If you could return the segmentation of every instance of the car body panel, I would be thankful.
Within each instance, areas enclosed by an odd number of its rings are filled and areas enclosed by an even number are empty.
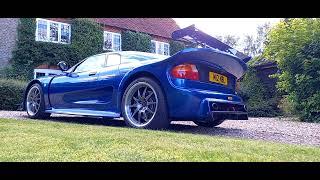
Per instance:
[[[118,65],[102,68],[94,71],[98,71],[93,75],[88,75],[91,72],[74,74],[71,72],[73,68],[65,74],[41,78],[35,80],[29,83],[39,82],[42,85],[44,94],[46,107],[46,112],[51,113],[76,114],[81,115],[111,117],[121,117],[121,100],[127,86],[137,77],[146,76],[153,78],[158,82],[164,93],[168,111],[169,118],[174,119],[204,120],[212,114],[213,110],[209,107],[213,102],[234,105],[244,106],[241,98],[236,95],[235,88],[236,80],[242,76],[246,70],[246,65],[238,58],[230,54],[216,50],[204,48],[189,48],[167,57],[162,56],[153,60],[144,61]],[[210,82],[204,78],[203,82],[183,79],[173,78],[170,73],[172,68],[183,63],[192,63],[203,67],[201,73],[206,74],[210,71],[219,72],[229,78],[227,86]],[[221,113],[232,114],[229,110],[225,112],[222,110],[216,113]],[[140,52],[125,52],[119,52],[120,55],[127,53],[142,53]]]

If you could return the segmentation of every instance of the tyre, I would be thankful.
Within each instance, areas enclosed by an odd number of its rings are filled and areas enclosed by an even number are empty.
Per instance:
[[[26,109],[28,116],[29,117],[35,119],[48,118],[50,115],[50,113],[45,113],[45,108],[44,97],[43,93],[42,88],[37,82],[36,84],[34,84],[29,88],[26,99]]]
[[[123,96],[121,105],[122,115],[124,119],[126,124],[131,127],[137,128],[156,129],[163,129],[169,126],[170,122],[167,111],[166,100],[161,88],[158,83],[154,80],[146,77],[142,77],[135,80],[129,84],[125,91]]]
[[[216,119],[216,120],[208,122],[194,121],[193,121],[196,125],[204,127],[214,127],[219,125],[224,122],[225,119]]]

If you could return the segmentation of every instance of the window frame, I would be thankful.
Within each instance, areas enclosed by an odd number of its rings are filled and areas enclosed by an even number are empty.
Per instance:
[[[165,56],[170,56],[170,44],[166,42],[159,41],[153,40],[151,40],[151,43],[155,43],[155,54],[165,55],[165,50],[164,46],[167,45],[168,47],[168,55]],[[162,52],[161,54],[159,53],[158,52],[159,48],[161,48],[161,52]],[[152,53],[154,53],[153,51]]]
[[[50,20],[41,18],[36,18],[36,28],[35,37],[35,41],[43,42],[47,42],[63,44],[71,44],[71,24],[55,21]],[[39,39],[38,34],[38,25],[39,21],[45,21],[47,24],[46,35],[46,40]],[[50,38],[50,24],[53,23],[57,23],[58,25],[58,41],[51,41]],[[68,36],[69,42],[62,42],[61,39],[61,26],[64,25],[69,26],[69,38]]]
[[[119,51],[123,50],[122,49],[122,38],[121,33],[117,33],[108,31],[104,31],[103,36],[103,50],[110,50],[116,52],[116,50],[114,50],[114,35],[119,35],[120,39],[120,46]],[[107,33],[111,34],[111,49],[109,49],[105,48],[105,38]]]

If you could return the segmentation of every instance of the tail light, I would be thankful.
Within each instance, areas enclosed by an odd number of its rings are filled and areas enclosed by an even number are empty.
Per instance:
[[[174,78],[186,79],[193,80],[199,80],[199,74],[197,69],[195,65],[193,64],[181,64],[176,66],[172,69],[171,74]]]

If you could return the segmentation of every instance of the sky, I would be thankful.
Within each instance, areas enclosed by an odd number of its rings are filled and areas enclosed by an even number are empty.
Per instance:
[[[196,28],[214,37],[219,35],[221,36],[230,35],[234,35],[240,37],[240,41],[242,41],[244,36],[247,35],[251,35],[255,36],[256,34],[256,30],[259,25],[262,25],[269,22],[271,26],[280,21],[281,18],[173,18],[180,27],[180,28],[184,28],[193,24],[195,24]]]

